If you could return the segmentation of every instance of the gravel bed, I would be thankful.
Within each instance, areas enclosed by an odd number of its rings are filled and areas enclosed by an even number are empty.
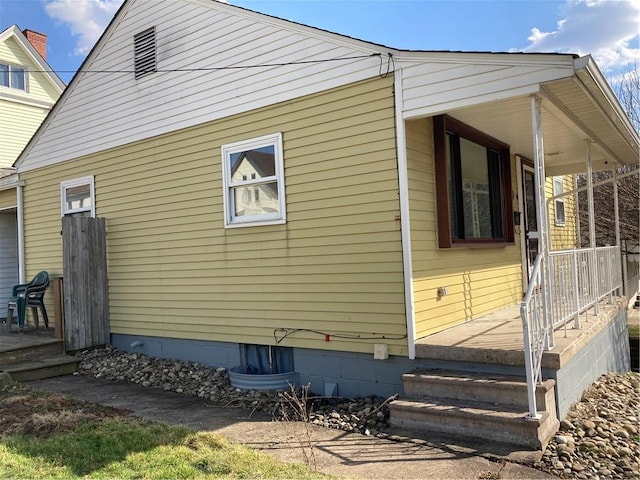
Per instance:
[[[536,466],[564,478],[591,479],[640,479],[640,441],[638,416],[640,416],[640,377],[636,372],[625,374],[604,374],[583,395],[581,401],[574,405],[561,425],[560,430],[545,451],[541,462]]]
[[[106,347],[82,352],[78,374],[129,382],[195,396],[205,399],[213,404],[228,407],[239,407],[272,415],[275,420],[305,420],[320,426],[371,435],[385,436],[384,431],[388,425],[389,411],[388,404],[393,398],[369,397],[356,399],[316,397],[309,393],[307,411],[299,408],[302,393],[299,389],[294,392],[272,392],[236,389],[230,385],[228,373],[224,368],[213,368],[198,363],[153,358],[138,354],[125,353],[111,347]],[[640,440],[638,419],[640,415],[640,376],[636,373],[602,375],[584,394],[581,401],[574,405],[561,425],[560,430],[544,452],[541,460],[532,466],[563,478],[592,479],[640,479]]]
[[[308,406],[306,410],[299,407],[303,394],[299,388],[294,392],[274,392],[238,389],[231,386],[226,368],[213,368],[199,363],[153,358],[139,354],[122,352],[112,347],[106,347],[83,352],[77,373],[111,380],[126,381],[164,390],[187,394],[205,399],[213,404],[228,407],[238,407],[253,411],[259,411],[273,416],[275,420],[307,420],[316,425],[369,435],[378,435],[383,428],[388,425],[389,412],[388,399],[374,396],[356,399],[317,397],[311,393],[307,394]]]

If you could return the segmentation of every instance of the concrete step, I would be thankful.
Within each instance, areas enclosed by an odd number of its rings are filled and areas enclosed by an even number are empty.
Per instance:
[[[64,354],[56,354],[54,355],[43,356],[36,358],[32,358],[19,362],[4,365],[0,368],[11,375],[12,380],[22,382],[31,380],[47,378],[74,373],[77,369],[80,358]]]
[[[467,402],[454,404],[431,399],[413,400],[397,400],[390,403],[390,422],[393,426],[411,430],[428,431],[457,436],[505,443],[543,450],[560,426],[554,412],[542,412],[540,418],[530,420],[526,415],[526,411],[512,408],[498,407],[492,404]]]
[[[454,400],[464,402],[477,402],[500,405],[507,407],[518,407],[526,411],[528,407],[527,384],[525,380],[520,377],[492,375],[487,376],[466,372],[435,370],[429,371],[416,371],[404,374],[402,378],[405,395],[410,398],[430,398]],[[537,387],[537,402],[540,408],[546,411],[546,394],[554,385],[554,380],[546,380],[543,384]]]
[[[17,344],[13,346],[10,345],[0,351],[0,369],[4,369],[8,365],[23,362],[41,357],[62,354],[64,353],[64,345],[62,340],[56,339],[48,339],[46,340],[41,340],[37,343],[26,345],[21,345]]]
[[[551,379],[546,380],[536,387],[536,399],[539,418],[528,418],[527,382],[520,377],[441,370],[421,370],[402,375],[405,398],[390,403],[390,424],[406,429],[430,431],[453,435],[508,443],[543,450],[559,427],[556,411],[555,390],[555,381]]]

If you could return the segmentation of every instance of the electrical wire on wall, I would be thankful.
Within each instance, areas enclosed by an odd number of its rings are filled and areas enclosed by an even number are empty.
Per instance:
[[[380,74],[382,77],[383,63],[383,54],[379,52],[371,54],[343,57],[313,60],[306,60],[277,63],[271,63],[248,65],[238,65],[215,67],[182,68],[168,69],[157,69],[154,71],[160,73],[183,72],[202,72],[211,71],[234,70],[261,68],[280,67],[298,65],[316,64],[334,62],[356,60],[376,57],[380,57]],[[69,70],[37,70],[39,69],[32,70],[30,69],[26,72],[33,73],[54,73],[58,74],[67,73],[101,74],[116,73],[123,73],[123,74],[136,73],[134,69],[114,70],[86,70],[82,69],[77,71]],[[385,77],[389,72],[389,62],[393,62],[391,53],[388,53],[389,60]]]
[[[391,52],[387,52],[387,59],[386,72],[383,73],[384,66],[384,62],[382,54],[378,54],[380,59],[379,74],[380,78],[385,78],[393,71],[395,71],[395,61]]]
[[[274,329],[273,334],[276,346],[289,336],[295,333],[302,332],[311,333],[323,336],[325,341],[328,342],[333,338],[341,339],[360,340],[402,340],[407,338],[407,335],[394,335],[372,334],[365,335],[353,334],[337,334],[319,331],[318,330],[299,328],[294,329],[282,328]]]

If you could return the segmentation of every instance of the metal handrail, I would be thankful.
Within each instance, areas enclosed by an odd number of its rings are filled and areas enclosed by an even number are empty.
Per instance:
[[[527,291],[521,303],[520,313],[522,318],[525,363],[529,409],[528,418],[538,418],[535,394],[536,384],[542,381],[542,358],[544,350],[552,350],[554,341],[554,329],[564,327],[566,333],[568,319],[574,319],[574,328],[580,329],[579,317],[607,297],[610,303],[613,299],[613,292],[622,287],[621,255],[619,246],[605,247],[577,249],[549,252],[547,263],[544,255],[540,254],[536,257],[529,281]]]
[[[523,328],[524,350],[529,410],[528,418],[535,419],[540,418],[537,409],[535,392],[537,383],[541,380],[541,362],[544,339],[540,327],[546,324],[544,304],[544,285],[542,271],[542,263],[543,257],[540,253],[536,258],[530,275],[528,289],[522,301],[520,310]]]

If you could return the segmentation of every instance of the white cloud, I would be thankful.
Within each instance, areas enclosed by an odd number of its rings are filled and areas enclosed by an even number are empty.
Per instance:
[[[67,25],[70,29],[73,36],[77,37],[77,43],[73,53],[77,55],[86,55],[91,49],[113,17],[124,0],[52,0],[45,3],[45,12],[53,19]]]
[[[523,51],[532,52],[552,52],[573,53],[581,55],[591,54],[601,68],[606,70],[623,68],[640,60],[640,0],[567,0],[561,10],[562,19],[558,21],[554,31],[544,32],[536,28],[532,28],[528,47]]]

